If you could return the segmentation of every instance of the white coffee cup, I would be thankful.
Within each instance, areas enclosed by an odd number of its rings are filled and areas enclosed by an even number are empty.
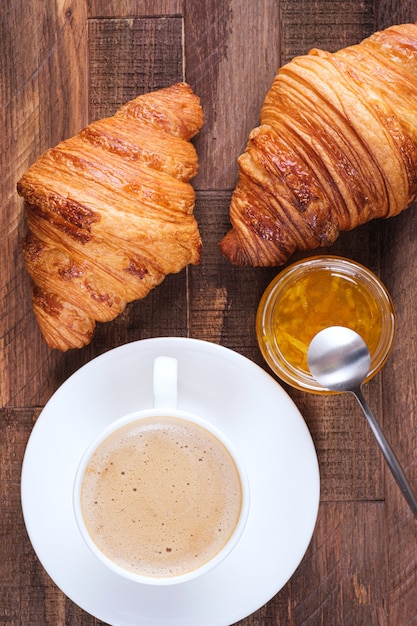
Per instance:
[[[185,582],[209,572],[228,556],[237,544],[245,527],[249,510],[249,486],[245,469],[233,445],[219,429],[205,419],[177,408],[177,359],[163,356],[155,359],[153,376],[154,408],[137,411],[116,420],[99,434],[84,453],[76,474],[73,493],[74,512],[81,535],[93,554],[110,570],[132,581],[144,584],[163,585]]]

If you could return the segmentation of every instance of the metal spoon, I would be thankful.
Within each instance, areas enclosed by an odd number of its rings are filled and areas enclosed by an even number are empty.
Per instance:
[[[312,340],[308,350],[308,362],[311,373],[318,383],[327,389],[342,392],[350,392],[356,397],[396,481],[415,516],[417,519],[417,501],[407,479],[395,454],[385,437],[376,419],[368,405],[361,391],[361,385],[369,372],[370,366],[370,354],[367,346],[361,337],[354,331],[348,328],[337,326],[333,326],[320,331]]]

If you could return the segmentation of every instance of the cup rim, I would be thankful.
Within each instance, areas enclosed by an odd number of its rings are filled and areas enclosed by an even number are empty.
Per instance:
[[[250,489],[247,473],[244,465],[235,447],[228,437],[215,425],[206,419],[195,414],[180,409],[158,408],[150,408],[135,411],[116,419],[99,432],[93,439],[84,451],[77,466],[73,488],[73,510],[77,526],[83,540],[92,553],[104,565],[115,574],[136,583],[160,586],[177,584],[186,582],[203,575],[215,568],[233,551],[243,533],[249,515]],[[210,559],[198,567],[185,573],[169,576],[150,576],[133,572],[116,563],[102,552],[91,537],[84,521],[80,498],[82,481],[85,469],[92,455],[98,446],[111,434],[127,424],[150,417],[173,417],[194,423],[204,428],[218,439],[225,446],[232,458],[238,471],[241,487],[241,507],[237,523],[231,535],[225,545]]]

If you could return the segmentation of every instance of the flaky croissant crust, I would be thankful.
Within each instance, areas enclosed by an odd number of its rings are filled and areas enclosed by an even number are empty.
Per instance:
[[[91,340],[96,323],[112,320],[123,311],[127,303],[143,297],[170,273],[178,272],[188,264],[200,262],[201,238],[193,213],[195,194],[189,181],[198,171],[197,154],[190,140],[203,125],[203,113],[198,99],[186,83],[179,83],[170,87],[140,96],[125,105],[112,117],[96,121],[71,138],[50,149],[31,166],[18,183],[18,193],[24,197],[28,231],[23,243],[25,265],[32,279],[32,307],[48,346],[62,350],[86,345]]]
[[[280,69],[265,99],[261,112],[261,125],[252,131],[244,154],[239,157],[239,179],[231,200],[230,213],[232,228],[219,244],[223,253],[233,264],[254,266],[283,265],[296,250],[308,250],[333,243],[341,231],[349,230],[374,218],[387,218],[398,214],[417,198],[417,24],[402,24],[374,34],[357,45],[343,49],[333,54],[315,49],[307,55],[296,58]]]

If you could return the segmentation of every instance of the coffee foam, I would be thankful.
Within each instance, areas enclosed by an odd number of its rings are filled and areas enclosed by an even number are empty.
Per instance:
[[[124,426],[107,438],[98,448],[88,464],[82,484],[81,501],[84,519],[90,534],[101,551],[122,567],[142,575],[166,577],[182,574],[196,569],[212,558],[224,547],[237,525],[242,501],[241,485],[237,468],[227,449],[215,436],[197,424],[170,416],[145,418]]]

